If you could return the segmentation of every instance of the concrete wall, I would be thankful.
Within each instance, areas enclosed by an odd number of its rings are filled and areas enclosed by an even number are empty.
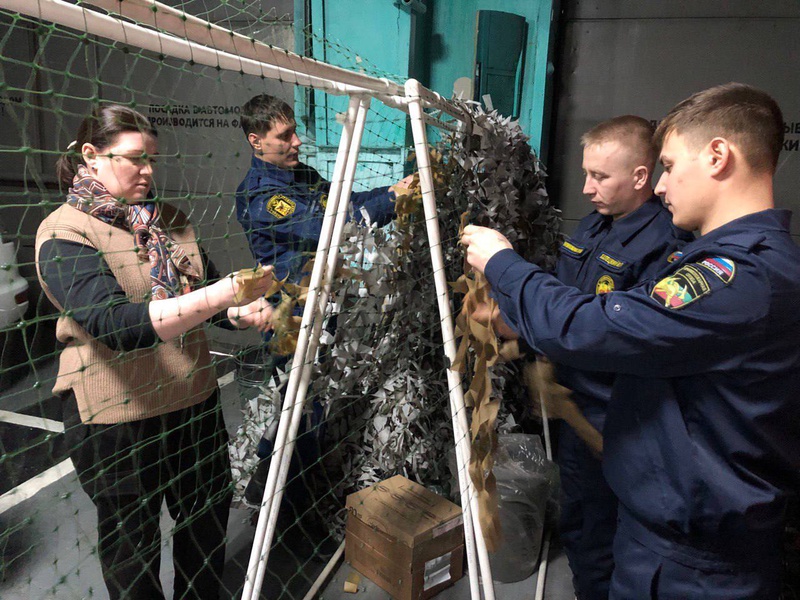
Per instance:
[[[795,191],[800,188],[800,87],[800,4],[791,0],[757,3],[746,0],[678,0],[668,3],[655,0],[580,0],[565,3],[561,17],[559,50],[556,55],[556,105],[549,170],[552,175],[548,190],[563,209],[569,231],[578,219],[592,209],[582,194],[581,151],[579,140],[582,133],[600,121],[620,114],[633,113],[655,121],[659,120],[678,102],[695,92],[720,83],[739,81],[760,87],[774,96],[781,106],[789,130],[776,179],[776,202],[783,207],[800,208],[800,199]],[[794,233],[800,233],[800,220],[795,220]]]

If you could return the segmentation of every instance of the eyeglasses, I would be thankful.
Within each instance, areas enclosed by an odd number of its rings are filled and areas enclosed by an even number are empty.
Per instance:
[[[141,168],[146,166],[156,164],[156,155],[150,155],[146,153],[124,154],[116,154],[112,152],[102,155],[118,163],[123,162],[127,162],[136,167]]]

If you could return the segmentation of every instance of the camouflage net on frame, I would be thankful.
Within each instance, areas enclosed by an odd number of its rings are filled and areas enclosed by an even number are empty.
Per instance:
[[[345,495],[399,473],[458,500],[458,489],[453,490],[446,457],[454,445],[438,313],[419,193],[398,203],[398,220],[384,229],[368,229],[349,223],[342,252],[344,268],[333,288],[338,290],[332,305],[337,327],[322,337],[322,360],[315,365],[310,396],[319,399],[328,414],[323,462],[332,487],[324,492],[319,507],[338,538],[343,532]],[[559,242],[560,214],[549,202],[544,183],[545,173],[517,123],[473,104],[466,104],[484,135],[458,135],[447,138],[432,151],[440,226],[449,280],[463,279],[463,255],[458,245],[459,225],[465,213],[471,222],[501,230],[525,258],[552,269]],[[517,364],[503,361],[485,371],[491,383],[482,401],[499,405],[501,397],[511,398],[517,416],[524,412],[524,393]],[[251,403],[239,434],[241,442],[256,443],[261,431],[274,427],[280,395],[273,380],[264,390],[262,403]],[[516,420],[508,406],[498,407],[500,430],[512,431]],[[481,435],[491,432],[488,442],[476,438],[475,446],[494,448],[494,419]],[[473,379],[474,349],[463,358],[469,365],[466,387]],[[244,460],[243,471],[255,464],[252,458]],[[454,299],[454,315],[460,310],[458,293]]]

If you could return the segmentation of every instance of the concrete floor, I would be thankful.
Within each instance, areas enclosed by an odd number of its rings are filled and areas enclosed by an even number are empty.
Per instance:
[[[344,583],[354,570],[348,563],[344,562],[339,567],[319,596],[320,600],[389,600],[391,596],[365,577],[361,576],[357,596],[343,591]],[[550,553],[544,586],[544,600],[573,600],[575,596],[571,581],[572,577],[566,557],[557,544]],[[532,600],[535,596],[537,586],[538,570],[530,576],[518,582],[510,583],[494,582],[495,597],[499,600]],[[471,596],[468,575],[466,574],[452,586],[443,590],[433,597],[437,600],[468,600]]]
[[[67,600],[88,598],[103,600],[108,597],[94,550],[97,542],[95,510],[81,486],[60,442],[58,406],[46,391],[54,375],[55,364],[46,363],[3,394],[0,404],[3,473],[6,478],[0,491],[0,574],[0,598],[7,600],[50,598]],[[302,599],[327,564],[318,558],[304,559],[303,549],[308,547],[308,541],[286,536],[272,551],[262,596],[271,600]],[[235,506],[229,520],[224,580],[226,598],[239,598],[254,533],[250,509]],[[342,598],[383,599],[389,596],[366,578],[361,579],[358,595],[344,594],[341,585],[352,570],[346,562],[337,566],[318,597],[327,600]],[[572,600],[571,575],[563,553],[556,544],[551,553],[545,595],[548,600]],[[496,598],[505,600],[533,599],[536,587],[536,573],[515,584],[495,584]],[[233,432],[241,421],[241,407],[236,385],[226,385],[221,389],[227,427]],[[467,576],[435,597],[442,600],[465,600],[471,597]],[[165,590],[171,590],[172,569],[168,538],[165,534],[165,550],[161,576]],[[163,515],[162,529],[166,534],[171,528],[170,518]],[[222,377],[223,385],[232,378]]]

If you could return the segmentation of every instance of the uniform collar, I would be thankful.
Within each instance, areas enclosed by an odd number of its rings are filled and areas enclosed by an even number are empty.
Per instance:
[[[595,211],[587,217],[591,218],[587,226],[587,232],[594,236],[603,229],[609,229],[613,221],[611,217],[605,216]]]
[[[742,238],[742,236],[756,236],[765,231],[778,231],[789,232],[792,214],[790,210],[772,208],[743,216],[717,228],[709,233],[699,238],[698,241],[709,242],[722,241],[723,239]]]
[[[621,219],[613,221],[612,228],[621,243],[625,245],[634,237],[646,226],[648,225],[663,208],[660,198],[654,194],[647,201],[634,211]]]
[[[295,178],[294,170],[288,169],[283,169],[261,159],[254,155],[253,154],[251,164],[252,168],[258,171],[265,172],[270,179],[275,180],[281,183],[290,184],[294,182]]]

